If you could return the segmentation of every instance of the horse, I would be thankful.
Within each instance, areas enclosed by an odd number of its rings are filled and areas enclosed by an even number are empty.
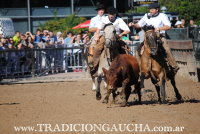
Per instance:
[[[121,53],[121,54],[126,53],[126,52],[121,49],[120,48],[119,43],[117,43],[117,37],[115,27],[112,23],[108,23],[110,24],[106,24],[103,29],[103,33],[102,34],[97,42],[96,47],[100,48],[101,49],[100,54],[101,52],[98,65],[94,70],[89,70],[92,80],[93,84],[92,85],[92,90],[96,91],[96,99],[99,100],[101,99],[100,87],[102,79],[104,80],[104,86],[106,89],[107,85],[106,80],[103,73],[102,69],[103,67],[107,69],[109,69],[109,67],[112,61],[117,55]],[[93,56],[89,51],[87,48],[87,59],[91,58]],[[95,83],[95,78],[97,78],[97,86]],[[95,48],[94,49],[95,51]]]
[[[177,99],[181,101],[182,97],[178,90],[176,86],[175,77],[176,73],[175,73],[171,70],[170,69],[168,64],[166,60],[166,54],[164,49],[162,46],[162,41],[159,33],[155,32],[155,28],[152,26],[144,26],[143,29],[145,31],[145,35],[143,52],[140,58],[141,64],[141,74],[140,78],[141,82],[140,84],[141,88],[144,88],[144,79],[152,78],[151,79],[152,83],[154,84],[157,92],[158,98],[158,102],[161,103],[165,103],[165,95],[166,97],[165,86],[166,80],[170,80],[172,85]],[[160,94],[161,92],[161,96]]]

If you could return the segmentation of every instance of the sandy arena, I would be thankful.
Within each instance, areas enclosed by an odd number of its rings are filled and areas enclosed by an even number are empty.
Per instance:
[[[200,129],[199,125],[200,121],[200,83],[193,82],[181,77],[177,77],[177,86],[185,102],[178,102],[176,101],[172,87],[168,81],[166,85],[166,88],[168,104],[157,104],[157,96],[155,88],[149,81],[145,81],[145,91],[142,91],[142,105],[135,105],[134,103],[137,97],[134,93],[130,95],[128,107],[120,107],[116,104],[103,104],[95,99],[95,92],[90,90],[91,86],[91,80],[87,79],[83,80],[71,80],[59,82],[37,83],[16,84],[6,85],[0,85],[0,134],[50,134],[58,133],[73,134],[77,133],[86,134],[86,133],[93,134],[102,134],[106,133],[115,134],[142,133],[155,134],[163,133],[174,134],[200,134]],[[132,132],[126,131],[122,132],[112,129],[112,132],[99,131],[69,132],[70,131],[65,132],[61,130],[61,127],[55,129],[56,125],[60,126],[63,124],[79,124],[74,128],[80,129],[80,124],[108,124],[111,126],[114,124],[118,125],[121,124],[143,124],[143,132],[138,129],[137,132],[133,131]],[[177,127],[184,127],[183,132],[149,132],[148,128],[144,128],[147,124],[151,129],[155,127],[169,126],[174,128]],[[23,131],[16,132],[15,127],[18,126],[31,126],[35,127],[35,131]],[[38,124],[51,124],[51,129],[46,126],[38,127]],[[104,98],[105,90],[102,88],[102,94]],[[133,130],[133,125],[129,129]]]

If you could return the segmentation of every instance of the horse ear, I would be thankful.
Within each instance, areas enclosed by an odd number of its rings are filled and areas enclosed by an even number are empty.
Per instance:
[[[106,75],[108,71],[108,70],[103,67],[102,69],[104,74]]]

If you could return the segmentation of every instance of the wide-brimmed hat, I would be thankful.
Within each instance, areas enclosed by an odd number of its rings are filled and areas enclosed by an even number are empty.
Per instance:
[[[113,7],[109,7],[107,10],[107,13],[110,14],[118,14],[118,13],[117,9]]]
[[[157,3],[153,3],[149,5],[149,9],[156,9],[160,8],[160,5]]]
[[[183,23],[181,21],[177,21],[175,24],[175,26],[180,25]]]
[[[95,10],[97,11],[103,9],[105,10],[105,6],[103,4],[99,4],[97,5]]]

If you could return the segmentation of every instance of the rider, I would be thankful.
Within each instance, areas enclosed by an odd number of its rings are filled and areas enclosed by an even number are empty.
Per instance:
[[[97,11],[97,15],[91,19],[89,27],[89,32],[94,33],[96,32],[97,28],[97,27],[101,21],[105,16],[104,13],[105,13],[105,9],[104,5],[103,5],[99,3],[98,4],[96,10]],[[96,42],[93,38],[90,47],[89,45],[89,49],[90,59],[89,57],[88,61],[89,59],[88,64],[90,67],[93,67],[93,62],[94,58],[93,60],[94,49],[96,46]]]
[[[106,24],[112,23],[115,27],[116,33],[120,39],[123,35],[124,35],[128,34],[130,31],[129,27],[127,25],[123,20],[123,19],[118,16],[118,12],[115,7],[110,7],[107,9],[108,15],[109,16],[104,17],[97,27],[97,29],[94,37],[96,41],[98,41],[100,37],[100,32]],[[95,55],[98,53],[97,51],[101,51],[102,50],[98,50],[94,53],[94,59],[98,59],[96,60],[94,60],[93,64],[95,68],[98,64],[99,60],[99,55]],[[122,30],[123,32],[120,31]]]
[[[159,12],[160,8],[159,4],[155,3],[149,5],[149,13],[145,14],[138,23],[135,24],[131,22],[130,24],[129,22],[129,27],[131,27],[131,26],[135,28],[141,28],[146,25],[151,25],[155,27],[155,31],[159,33],[161,38],[163,47],[165,50],[167,55],[167,59],[166,59],[168,63],[172,68],[175,73],[179,70],[179,68],[174,58],[171,53],[169,45],[167,43],[165,36],[165,31],[171,29],[171,24],[166,14],[162,13]]]

